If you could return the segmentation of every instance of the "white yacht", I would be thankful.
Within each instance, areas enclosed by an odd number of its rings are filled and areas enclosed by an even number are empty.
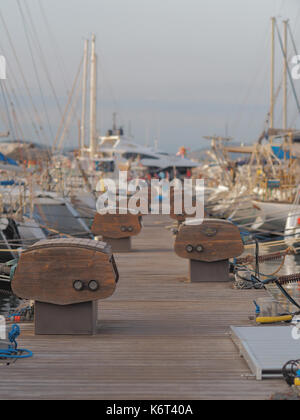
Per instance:
[[[106,136],[99,138],[98,149],[99,154],[105,159],[109,159],[117,164],[118,170],[130,164],[131,168],[135,169],[143,167],[151,172],[164,171],[168,171],[172,172],[175,168],[179,175],[185,175],[188,169],[196,168],[199,164],[187,158],[169,154],[164,151],[145,146],[142,146],[136,143],[130,138],[125,136],[122,128],[118,129],[109,130]]]
[[[131,169],[136,170],[143,170],[153,173],[163,171],[167,171],[172,175],[176,171],[177,175],[185,175],[188,169],[198,167],[197,163],[183,157],[168,154],[163,151],[140,145],[132,141],[130,137],[124,136],[123,128],[117,129],[116,117],[117,113],[114,113],[113,129],[108,131],[106,136],[102,137],[97,134],[97,67],[96,38],[93,34],[91,44],[90,71],[90,89],[89,134],[89,147],[86,146],[87,93],[88,69],[88,47],[89,43],[86,39],[84,51],[84,71],[82,91],[82,114],[80,132],[80,147],[78,161],[86,174],[91,175],[96,172],[103,172],[109,177],[114,177],[121,170]]]

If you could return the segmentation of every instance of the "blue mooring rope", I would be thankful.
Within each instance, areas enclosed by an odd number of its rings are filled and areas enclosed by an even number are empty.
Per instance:
[[[33,356],[32,352],[26,349],[18,349],[18,345],[16,340],[17,338],[20,334],[20,327],[16,324],[14,324],[11,330],[8,335],[8,338],[11,344],[8,349],[0,349],[0,359],[8,359],[6,360],[15,359],[13,360],[19,359],[23,359],[28,358]]]

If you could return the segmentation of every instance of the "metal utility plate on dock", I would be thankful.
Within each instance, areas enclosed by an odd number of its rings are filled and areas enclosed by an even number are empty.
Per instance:
[[[296,360],[300,359],[300,340],[294,340],[292,337],[292,330],[291,326],[269,326],[247,327],[237,327],[231,326],[231,330],[230,334],[232,339],[239,349],[242,356],[243,356],[252,372],[258,380],[282,377],[282,369],[285,363],[290,360]]]

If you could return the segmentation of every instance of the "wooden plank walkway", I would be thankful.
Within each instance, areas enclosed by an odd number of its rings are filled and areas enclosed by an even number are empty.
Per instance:
[[[120,273],[120,280],[116,294],[110,299],[99,303],[99,335],[92,337],[34,337],[32,325],[23,325],[20,346],[33,350],[34,358],[18,362],[10,367],[1,367],[0,399],[188,399],[268,399],[273,392],[287,391],[287,387],[282,380],[257,381],[245,378],[250,372],[228,335],[229,325],[249,325],[248,316],[253,313],[252,300],[266,293],[262,291],[235,291],[230,284],[189,284],[185,278],[188,268],[187,261],[177,258],[173,250],[173,238],[165,226],[172,223],[169,218],[149,216],[144,219],[144,228],[141,235],[133,240],[134,252],[128,254],[118,254],[116,258]]]

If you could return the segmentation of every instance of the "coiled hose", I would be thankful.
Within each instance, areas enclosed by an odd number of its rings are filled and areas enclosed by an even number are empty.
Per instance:
[[[16,324],[14,324],[11,329],[11,330],[8,335],[8,338],[11,344],[7,349],[0,349],[0,360],[9,360],[7,361],[13,360],[29,358],[33,356],[33,354],[30,350],[24,349],[19,349],[18,346],[16,339],[20,334],[20,327]]]

